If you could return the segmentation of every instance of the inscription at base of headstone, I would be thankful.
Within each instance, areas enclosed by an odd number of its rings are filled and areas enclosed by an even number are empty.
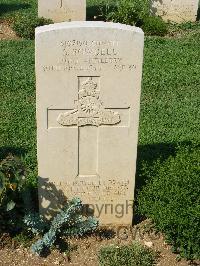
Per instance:
[[[40,17],[44,17],[48,19],[52,19],[55,22],[76,21],[85,21],[86,19],[86,0],[38,0],[38,16]]]
[[[57,210],[64,202],[66,198],[80,197],[83,201],[99,220],[101,224],[132,224],[138,132],[143,53],[144,34],[139,28],[119,24],[99,22],[68,22],[36,28],[36,72],[37,94],[37,128],[39,187],[40,209],[43,214],[47,216]]]
[[[163,1],[157,0],[152,0],[151,3],[151,10],[154,15],[160,16],[166,21],[170,21],[180,23],[191,21],[192,22],[196,21],[197,17],[198,7],[199,0],[161,0]]]

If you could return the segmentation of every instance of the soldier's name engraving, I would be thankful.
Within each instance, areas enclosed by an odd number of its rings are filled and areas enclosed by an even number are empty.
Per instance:
[[[84,55],[101,56],[117,56],[118,52],[115,49],[111,48],[100,48],[96,49],[88,48],[73,48],[70,50],[65,51],[64,55],[67,56],[71,55],[72,56]]]
[[[43,72],[62,71],[68,71],[66,72],[75,71],[104,71],[104,66],[108,65],[112,69],[119,72],[124,71],[133,71],[136,69],[136,65],[128,64],[129,58],[124,59],[120,51],[119,46],[120,48],[120,43],[116,41],[108,40],[89,40],[91,41],[73,40],[66,41],[62,40],[59,44],[61,51],[61,56],[56,64],[48,65],[43,66]]]

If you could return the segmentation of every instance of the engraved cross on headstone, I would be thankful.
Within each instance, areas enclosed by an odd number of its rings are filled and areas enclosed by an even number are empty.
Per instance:
[[[84,177],[85,176],[90,177],[94,176],[98,176],[98,158],[99,126],[115,126],[121,123],[121,119],[120,114],[112,109],[123,110],[129,111],[129,107],[127,108],[104,108],[102,101],[100,99],[100,91],[98,87],[98,83],[93,79],[97,79],[100,77],[85,77],[85,79],[83,82],[79,81],[78,101],[76,101],[76,108],[72,110],[65,110],[68,112],[60,113],[57,118],[57,123],[64,127],[77,126],[78,130],[78,176]]]

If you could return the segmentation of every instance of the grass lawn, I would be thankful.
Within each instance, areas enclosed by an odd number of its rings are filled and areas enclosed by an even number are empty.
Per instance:
[[[33,177],[36,178],[36,149],[35,145],[36,135],[35,108],[35,87],[34,64],[34,43],[31,41],[0,41],[0,48],[0,103],[1,101],[0,110],[1,115],[0,124],[0,158],[4,158],[7,153],[10,152],[17,155],[23,155],[25,162],[29,168],[29,177]]]

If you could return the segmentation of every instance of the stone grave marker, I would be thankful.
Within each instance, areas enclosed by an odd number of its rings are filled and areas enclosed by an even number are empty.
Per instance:
[[[80,197],[99,220],[101,224],[131,224],[133,215],[133,209],[137,147],[141,86],[144,36],[142,30],[135,27],[119,24],[100,22],[68,22],[40,27],[36,29],[36,72],[37,94],[37,123],[38,133],[37,137],[38,155],[39,187],[40,207],[43,214],[47,216],[58,208],[65,198]]]
[[[170,21],[179,23],[191,21],[192,22],[196,21],[197,17],[198,6],[199,0],[151,0],[151,10],[154,15],[160,16],[166,21]]]
[[[82,21],[86,20],[86,0],[38,0],[38,16],[40,17],[44,17],[50,19],[51,19],[55,22],[76,21]]]

